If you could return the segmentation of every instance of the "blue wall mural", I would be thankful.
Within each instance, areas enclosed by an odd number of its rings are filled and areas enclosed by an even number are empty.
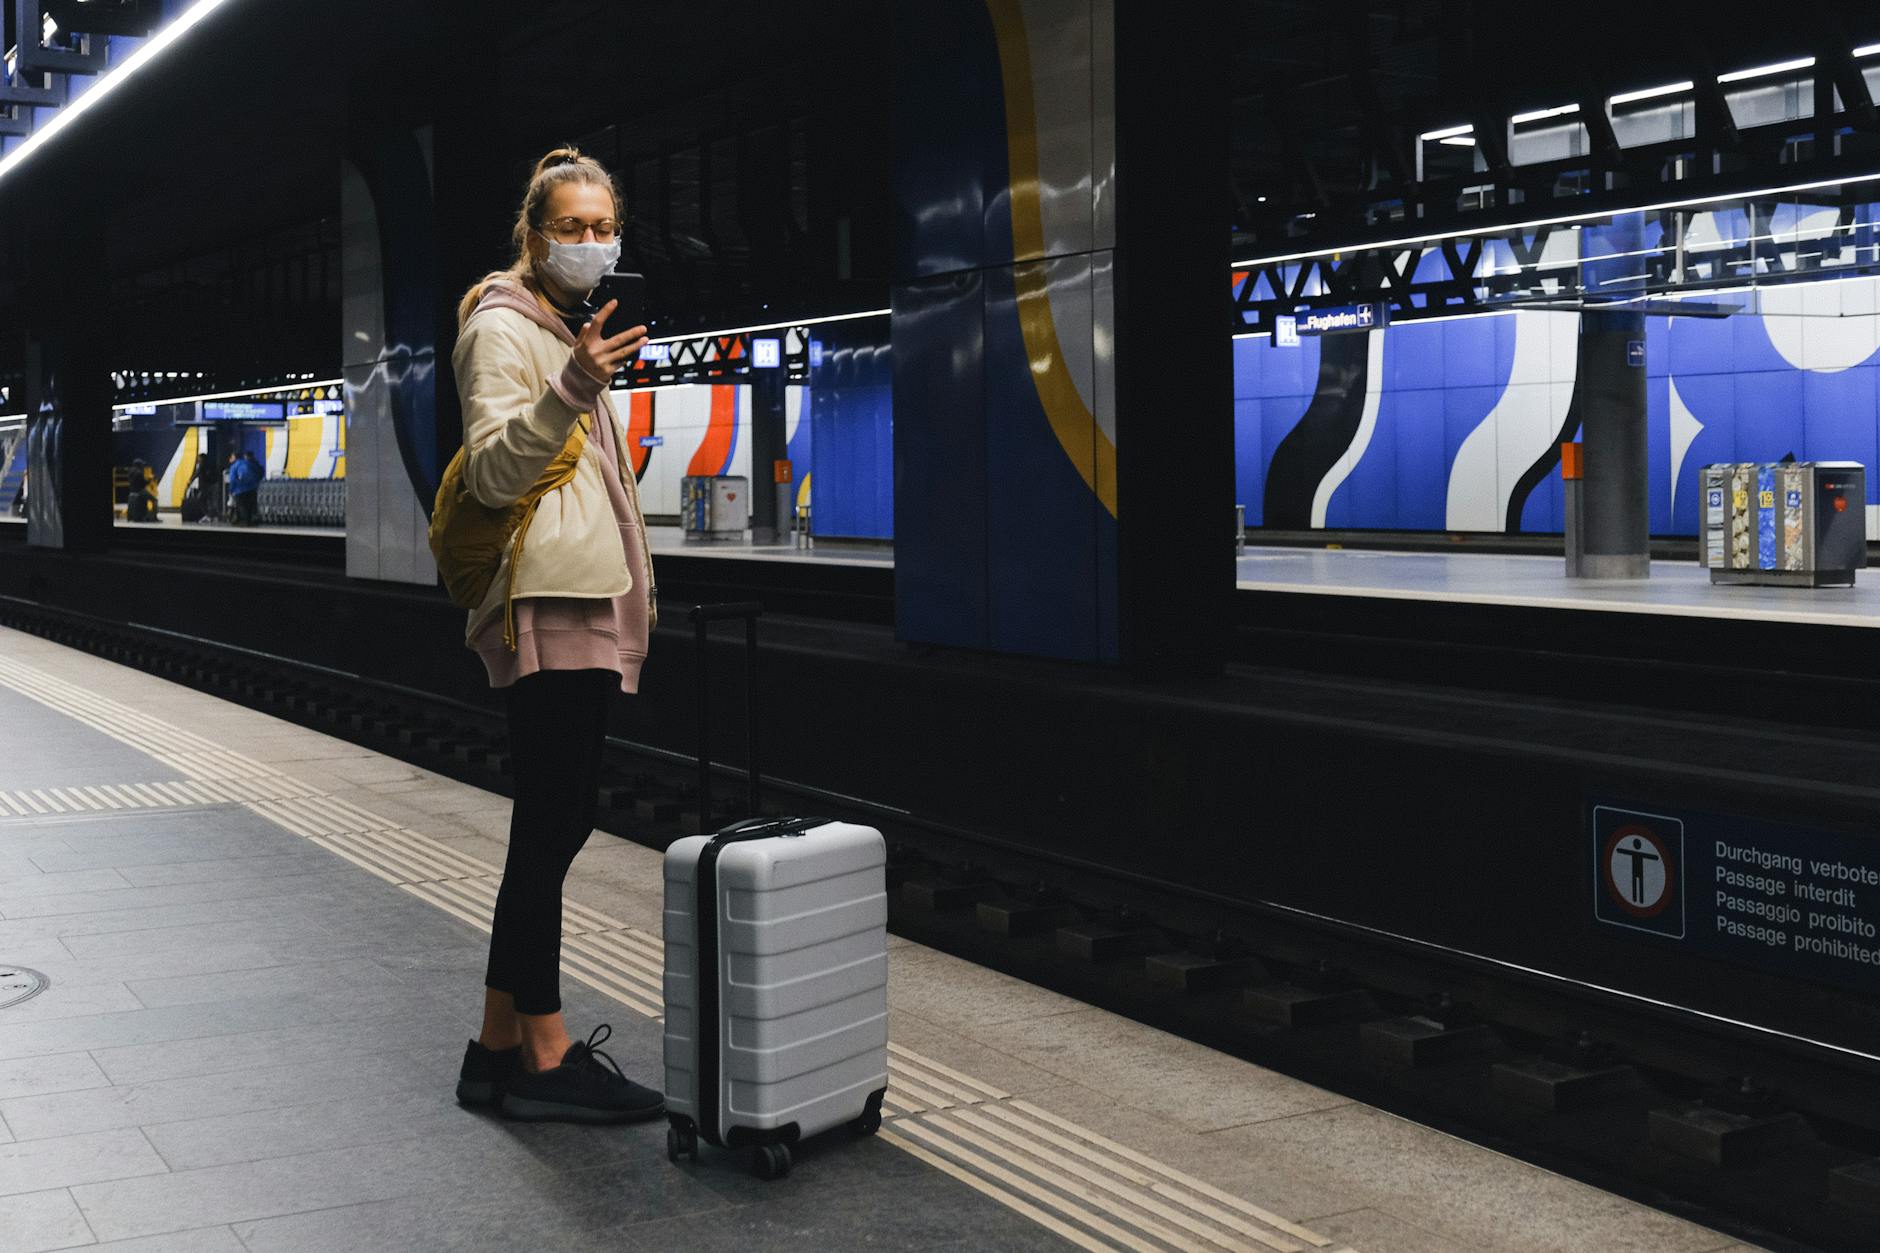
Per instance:
[[[1516,312],[1397,325],[1382,331],[1302,340],[1297,347],[1275,347],[1266,337],[1236,340],[1236,480],[1251,526],[1484,531],[1507,531],[1511,507],[1523,532],[1559,532],[1563,523],[1558,469],[1518,498],[1523,477],[1558,435],[1573,394],[1578,314]],[[1872,467],[1880,456],[1880,279],[1863,278],[1764,288],[1744,300],[1746,312],[1719,318],[1653,316],[1645,319],[1652,531],[1664,535],[1696,534],[1698,472],[1705,463],[1780,459],[1855,460]],[[1310,418],[1336,425],[1343,444],[1311,463],[1289,462],[1280,452]],[[1358,363],[1341,372],[1324,365],[1328,352]],[[1880,504],[1880,480],[1870,484],[1869,507]]]
[[[803,412],[788,451],[799,475],[810,473],[814,531],[822,535],[885,539],[893,536],[893,460],[892,373],[885,326],[835,323],[813,328],[809,379],[803,393]]]

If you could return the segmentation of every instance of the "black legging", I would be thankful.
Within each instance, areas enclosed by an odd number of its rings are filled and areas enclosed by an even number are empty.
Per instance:
[[[609,703],[620,677],[610,670],[541,671],[525,676],[506,690],[510,751],[514,770],[515,796],[504,875],[495,906],[486,986],[512,994],[517,1012],[536,1016],[560,1010],[559,973],[563,883],[570,865],[592,830],[597,801],[598,777]]]

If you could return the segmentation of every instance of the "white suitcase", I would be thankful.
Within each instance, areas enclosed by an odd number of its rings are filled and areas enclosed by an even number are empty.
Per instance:
[[[886,844],[874,828],[819,819],[747,821],[710,836],[682,838],[667,850],[664,866],[665,1011],[664,1056],[669,1158],[696,1157],[698,1138],[723,1148],[752,1150],[753,1171],[767,1179],[787,1173],[794,1143],[845,1123],[861,1135],[877,1131],[887,1080]]]

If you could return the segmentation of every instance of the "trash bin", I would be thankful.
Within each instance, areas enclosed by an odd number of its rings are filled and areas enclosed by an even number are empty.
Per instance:
[[[749,501],[748,480],[741,476],[688,476],[682,479],[681,519],[685,539],[710,542],[741,542],[749,525]]]

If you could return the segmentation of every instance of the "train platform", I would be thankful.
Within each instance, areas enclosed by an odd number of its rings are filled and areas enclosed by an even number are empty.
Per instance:
[[[1250,544],[1236,560],[1236,589],[1243,593],[1292,595],[1530,611],[1638,615],[1723,622],[1738,621],[1787,626],[1880,627],[1880,576],[1846,587],[1802,588],[1711,585],[1707,571],[1688,560],[1655,561],[1649,580],[1568,580],[1558,556],[1521,553],[1405,551]],[[752,564],[777,569],[816,567],[852,571],[857,578],[874,578],[895,568],[893,542],[822,537],[810,545],[689,540],[677,525],[651,525],[647,532],[655,557]],[[258,526],[237,528],[214,522],[184,527],[173,513],[162,515],[157,525],[117,521],[119,531],[212,533],[344,541],[344,528]],[[24,520],[8,516],[0,520],[24,530]]]
[[[1691,561],[1654,561],[1649,580],[1568,580],[1560,557],[1524,554],[1400,552],[1251,545],[1237,560],[1237,588],[1243,592],[1354,597],[1368,600],[1505,607],[1534,610],[1612,613],[1823,626],[1880,627],[1880,577],[1846,587],[1801,588],[1797,587],[1712,586],[1708,571]]]
[[[663,1124],[607,1129],[511,1124],[457,1108],[451,1091],[463,1039],[477,1021],[485,938],[508,826],[507,799],[237,705],[29,635],[0,629],[0,1135],[0,1247],[15,1252],[87,1247],[154,1253],[359,1249],[652,1248],[1154,1249],[1722,1253],[1750,1248],[1724,1235],[899,938],[891,940],[892,1085],[879,1138],[811,1146],[786,1180],[762,1184],[726,1154],[675,1167],[665,1160]],[[563,964],[571,1028],[612,1023],[610,1050],[630,1075],[660,1069],[660,855],[597,832],[569,877]]]
[[[765,544],[688,540],[680,527],[653,525],[648,527],[648,538],[656,557],[674,555],[716,559],[852,566],[891,569],[895,563],[891,542],[822,539],[809,546],[798,546],[792,542]]]
[[[236,534],[317,536],[343,541],[346,534],[345,527],[264,525],[236,526],[216,520],[185,523],[176,511],[160,511],[152,521],[133,522],[121,517],[114,519],[114,527],[120,531],[157,531],[224,532]],[[9,513],[0,517],[0,525],[10,525],[25,531],[27,520]]]

